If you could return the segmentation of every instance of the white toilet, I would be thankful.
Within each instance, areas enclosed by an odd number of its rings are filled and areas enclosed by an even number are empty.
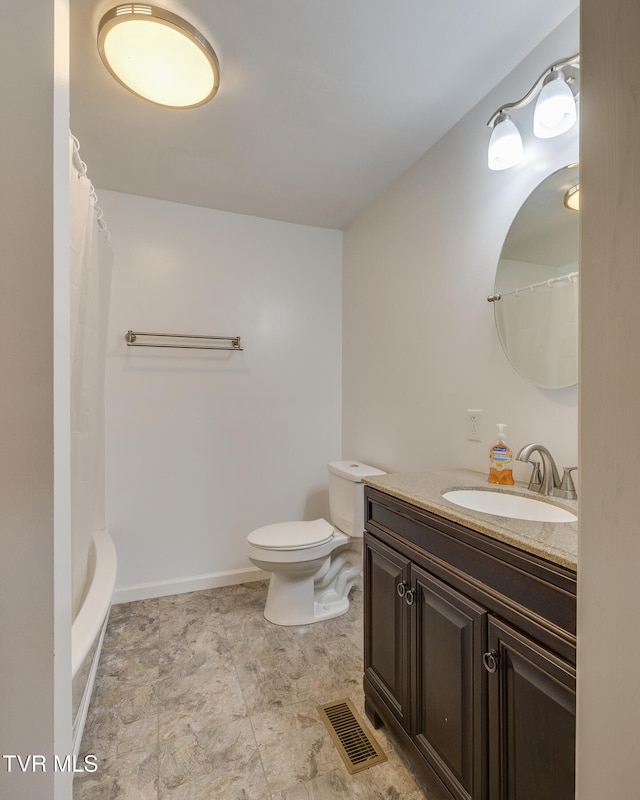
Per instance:
[[[247,556],[253,564],[271,574],[264,615],[267,620],[280,625],[304,625],[344,614],[349,608],[349,591],[362,570],[362,540],[364,524],[364,487],[362,481],[365,477],[386,474],[379,469],[352,461],[329,462],[329,495],[331,524],[324,519],[279,523],[259,528],[250,533],[247,540]]]

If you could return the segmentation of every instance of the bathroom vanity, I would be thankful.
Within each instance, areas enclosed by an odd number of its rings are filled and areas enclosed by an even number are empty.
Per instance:
[[[364,578],[365,598],[365,640],[364,671],[365,709],[374,726],[386,725],[430,791],[436,798],[463,800],[574,800],[577,523],[530,522],[469,511],[446,501],[441,494],[449,488],[489,488],[481,474],[460,470],[455,472],[395,474],[367,480],[365,496]],[[526,495],[528,490],[517,486],[509,490]],[[558,503],[575,511],[575,501]]]

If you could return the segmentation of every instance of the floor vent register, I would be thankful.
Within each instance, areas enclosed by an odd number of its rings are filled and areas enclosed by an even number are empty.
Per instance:
[[[346,698],[316,707],[328,731],[349,772],[355,773],[386,761],[387,757],[375,739],[367,730],[350,700]]]

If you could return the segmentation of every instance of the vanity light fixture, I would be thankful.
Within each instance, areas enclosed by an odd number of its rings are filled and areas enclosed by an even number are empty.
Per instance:
[[[488,167],[493,170],[502,170],[513,166],[519,162],[523,155],[522,139],[519,130],[507,112],[525,107],[537,98],[534,112],[533,129],[534,135],[540,138],[550,138],[560,135],[570,129],[577,120],[576,101],[579,91],[579,78],[580,56],[577,54],[569,58],[559,60],[547,68],[524,97],[517,101],[503,105],[491,116],[487,124],[492,129],[488,151]]]
[[[179,16],[157,6],[135,3],[128,3],[114,7],[103,16],[99,23],[97,44],[100,56],[105,66],[115,79],[131,92],[158,105],[177,108],[191,108],[202,105],[213,98],[219,88],[219,63],[215,52],[210,44],[198,30]]]
[[[564,194],[563,202],[565,207],[570,210],[579,211],[580,207],[580,187],[577,183]]]

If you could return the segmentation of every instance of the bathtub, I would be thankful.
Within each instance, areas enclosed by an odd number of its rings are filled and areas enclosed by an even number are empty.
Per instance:
[[[95,678],[98,662],[110,609],[115,582],[117,563],[115,547],[108,531],[104,529],[95,532],[89,553],[88,574],[84,598],[72,626],[72,697],[73,719],[73,752],[77,757],[80,749],[83,731]]]

